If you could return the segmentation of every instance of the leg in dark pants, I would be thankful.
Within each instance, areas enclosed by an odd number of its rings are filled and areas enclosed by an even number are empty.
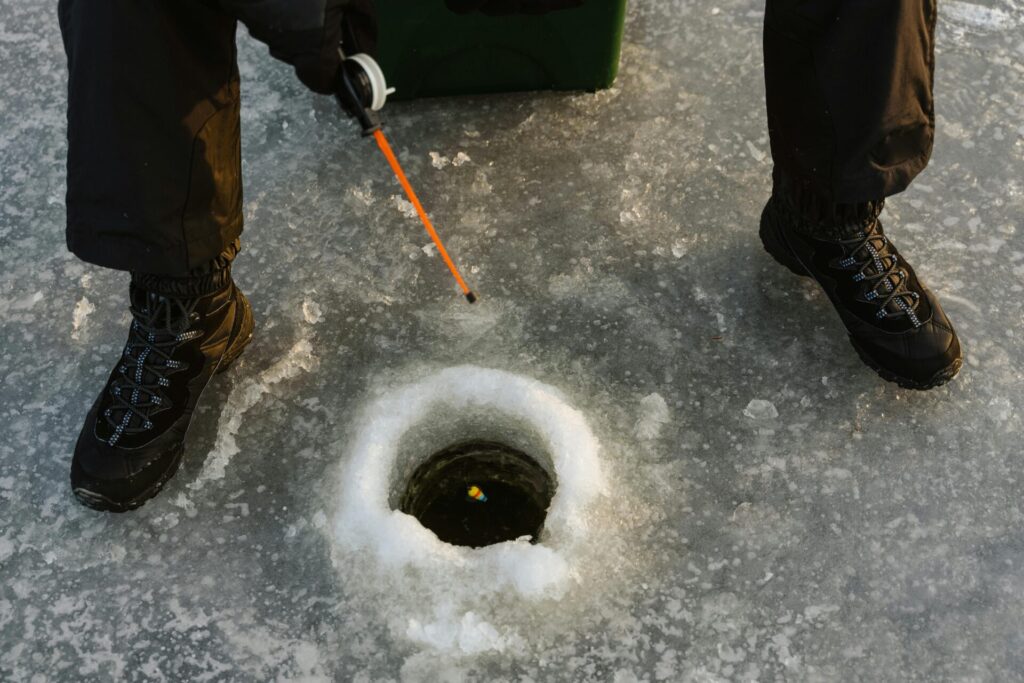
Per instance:
[[[904,190],[929,161],[934,133],[933,79],[936,0],[769,0],[765,18],[764,49],[768,118],[772,152],[777,169],[826,199],[845,204],[881,199]]]
[[[252,308],[231,280],[230,267],[242,228],[238,73],[235,61],[235,19],[197,0],[143,2],[60,0],[59,17],[69,63],[67,245],[78,257],[97,265],[131,271],[130,302],[133,321],[122,355],[88,414],[77,441],[71,467],[71,488],[80,502],[99,510],[120,511],[134,509],[159,492],[179,467],[192,414],[209,380],[238,356],[252,338]]]
[[[230,267],[242,228],[239,105],[239,83],[235,46],[236,19],[244,22],[253,35],[267,44],[272,55],[292,65],[301,81],[317,93],[333,94],[341,66],[342,14],[347,13],[353,50],[372,43],[375,24],[371,5],[353,0],[109,0],[105,2],[59,0],[58,11],[69,67],[67,232],[68,247],[86,262],[132,272],[130,295],[132,321],[125,349],[88,415],[77,440],[71,470],[72,491],[82,503],[101,510],[120,511],[134,509],[159,492],[179,467],[192,414],[209,380],[235,360],[252,338],[253,320],[251,306],[232,281]]]
[[[961,348],[956,334],[938,302],[884,233],[879,218],[886,197],[904,190],[929,161],[934,135],[933,79],[936,0],[769,0],[765,11],[764,50],[768,121],[774,165],[773,193],[762,215],[760,234],[767,251],[795,273],[816,278],[836,308],[860,357],[884,378],[908,388],[929,389],[949,381],[961,368]]]
[[[152,274],[180,275],[214,260],[242,231],[239,105],[239,85],[235,46],[236,20],[209,3],[192,0],[137,2],[114,0],[101,3],[61,0],[58,13],[69,67],[68,134],[67,239],[69,248],[82,259],[101,266]]]

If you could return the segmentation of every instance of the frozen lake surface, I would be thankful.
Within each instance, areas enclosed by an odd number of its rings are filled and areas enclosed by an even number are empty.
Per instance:
[[[939,127],[933,163],[909,191],[888,203],[885,226],[956,322],[967,352],[963,373],[952,385],[925,394],[900,390],[861,365],[824,295],[775,264],[760,247],[755,226],[771,185],[760,44],[762,2],[632,2],[619,80],[611,91],[430,100],[388,105],[387,132],[421,198],[482,301],[466,305],[375,147],[245,34],[240,35],[247,226],[234,273],[257,311],[257,339],[231,372],[214,380],[193,425],[183,469],[164,493],[134,514],[111,516],[80,508],[68,492],[69,457],[83,417],[125,341],[127,277],[78,262],[64,248],[65,67],[53,4],[0,0],[0,416],[0,680],[38,680],[675,681],[1003,681],[1024,679],[1024,469],[1021,458],[1024,350],[1024,5],[1018,0],[941,3],[936,92]],[[490,550],[486,558],[437,546],[378,507],[390,492],[377,489],[362,511],[350,474],[375,407],[457,365],[507,372],[551,406],[524,417],[571,427],[601,467],[566,475],[575,489],[549,545]],[[513,402],[525,394],[495,389],[493,400]]]

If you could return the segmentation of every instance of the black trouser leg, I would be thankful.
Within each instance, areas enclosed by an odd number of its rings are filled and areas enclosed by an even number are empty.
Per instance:
[[[777,182],[781,173],[829,202],[853,203],[879,199],[903,191],[929,161],[934,133],[933,80],[936,0],[767,0],[764,34],[764,51],[768,122]]]
[[[197,0],[109,1],[59,0],[58,12],[69,68],[67,212],[67,247],[82,259],[106,267],[153,274],[182,275],[217,259],[242,231],[242,212],[238,75],[235,46],[235,20],[210,3]]]

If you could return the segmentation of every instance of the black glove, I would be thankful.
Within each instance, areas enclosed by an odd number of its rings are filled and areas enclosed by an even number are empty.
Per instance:
[[[350,0],[346,2],[328,2],[325,11],[323,35],[319,52],[305,53],[292,62],[298,77],[306,86],[315,92],[323,94],[333,94],[337,92],[341,59],[338,53],[339,43],[346,55],[363,52],[375,57],[377,38],[377,19],[372,0]]]
[[[553,11],[578,7],[583,5],[584,0],[446,0],[446,6],[455,13],[464,14],[479,11],[484,14],[492,16],[514,14],[543,14]]]
[[[350,0],[345,8],[342,19],[342,45],[346,55],[364,53],[377,58],[378,22],[373,0]]]
[[[377,24],[372,0],[219,0],[221,6],[229,13],[242,21],[253,36],[269,46],[271,55],[292,65],[301,81],[313,91],[323,94],[335,94],[341,60],[337,49],[341,42],[347,55],[357,52],[374,53],[376,46]]]

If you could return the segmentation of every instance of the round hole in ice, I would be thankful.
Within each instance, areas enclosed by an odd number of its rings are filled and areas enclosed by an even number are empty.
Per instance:
[[[524,538],[534,542],[539,540],[547,511],[554,493],[554,483],[547,470],[528,454],[498,442],[474,440],[454,444],[432,455],[416,468],[406,487],[399,510],[416,518],[443,542],[473,548]]]
[[[588,507],[606,488],[599,453],[599,444],[581,412],[571,406],[560,390],[533,379],[503,371],[472,366],[448,368],[378,396],[357,419],[359,427],[341,467],[339,504],[334,521],[334,536],[339,548],[375,558],[384,568],[413,568],[448,585],[472,586],[478,594],[510,588],[524,597],[560,594],[572,576],[578,548],[588,535]],[[537,543],[519,537],[475,548],[447,543],[413,516],[402,511],[402,501],[419,467],[452,445],[488,442],[525,454],[550,477],[552,495]],[[488,496],[485,485],[476,484]]]

